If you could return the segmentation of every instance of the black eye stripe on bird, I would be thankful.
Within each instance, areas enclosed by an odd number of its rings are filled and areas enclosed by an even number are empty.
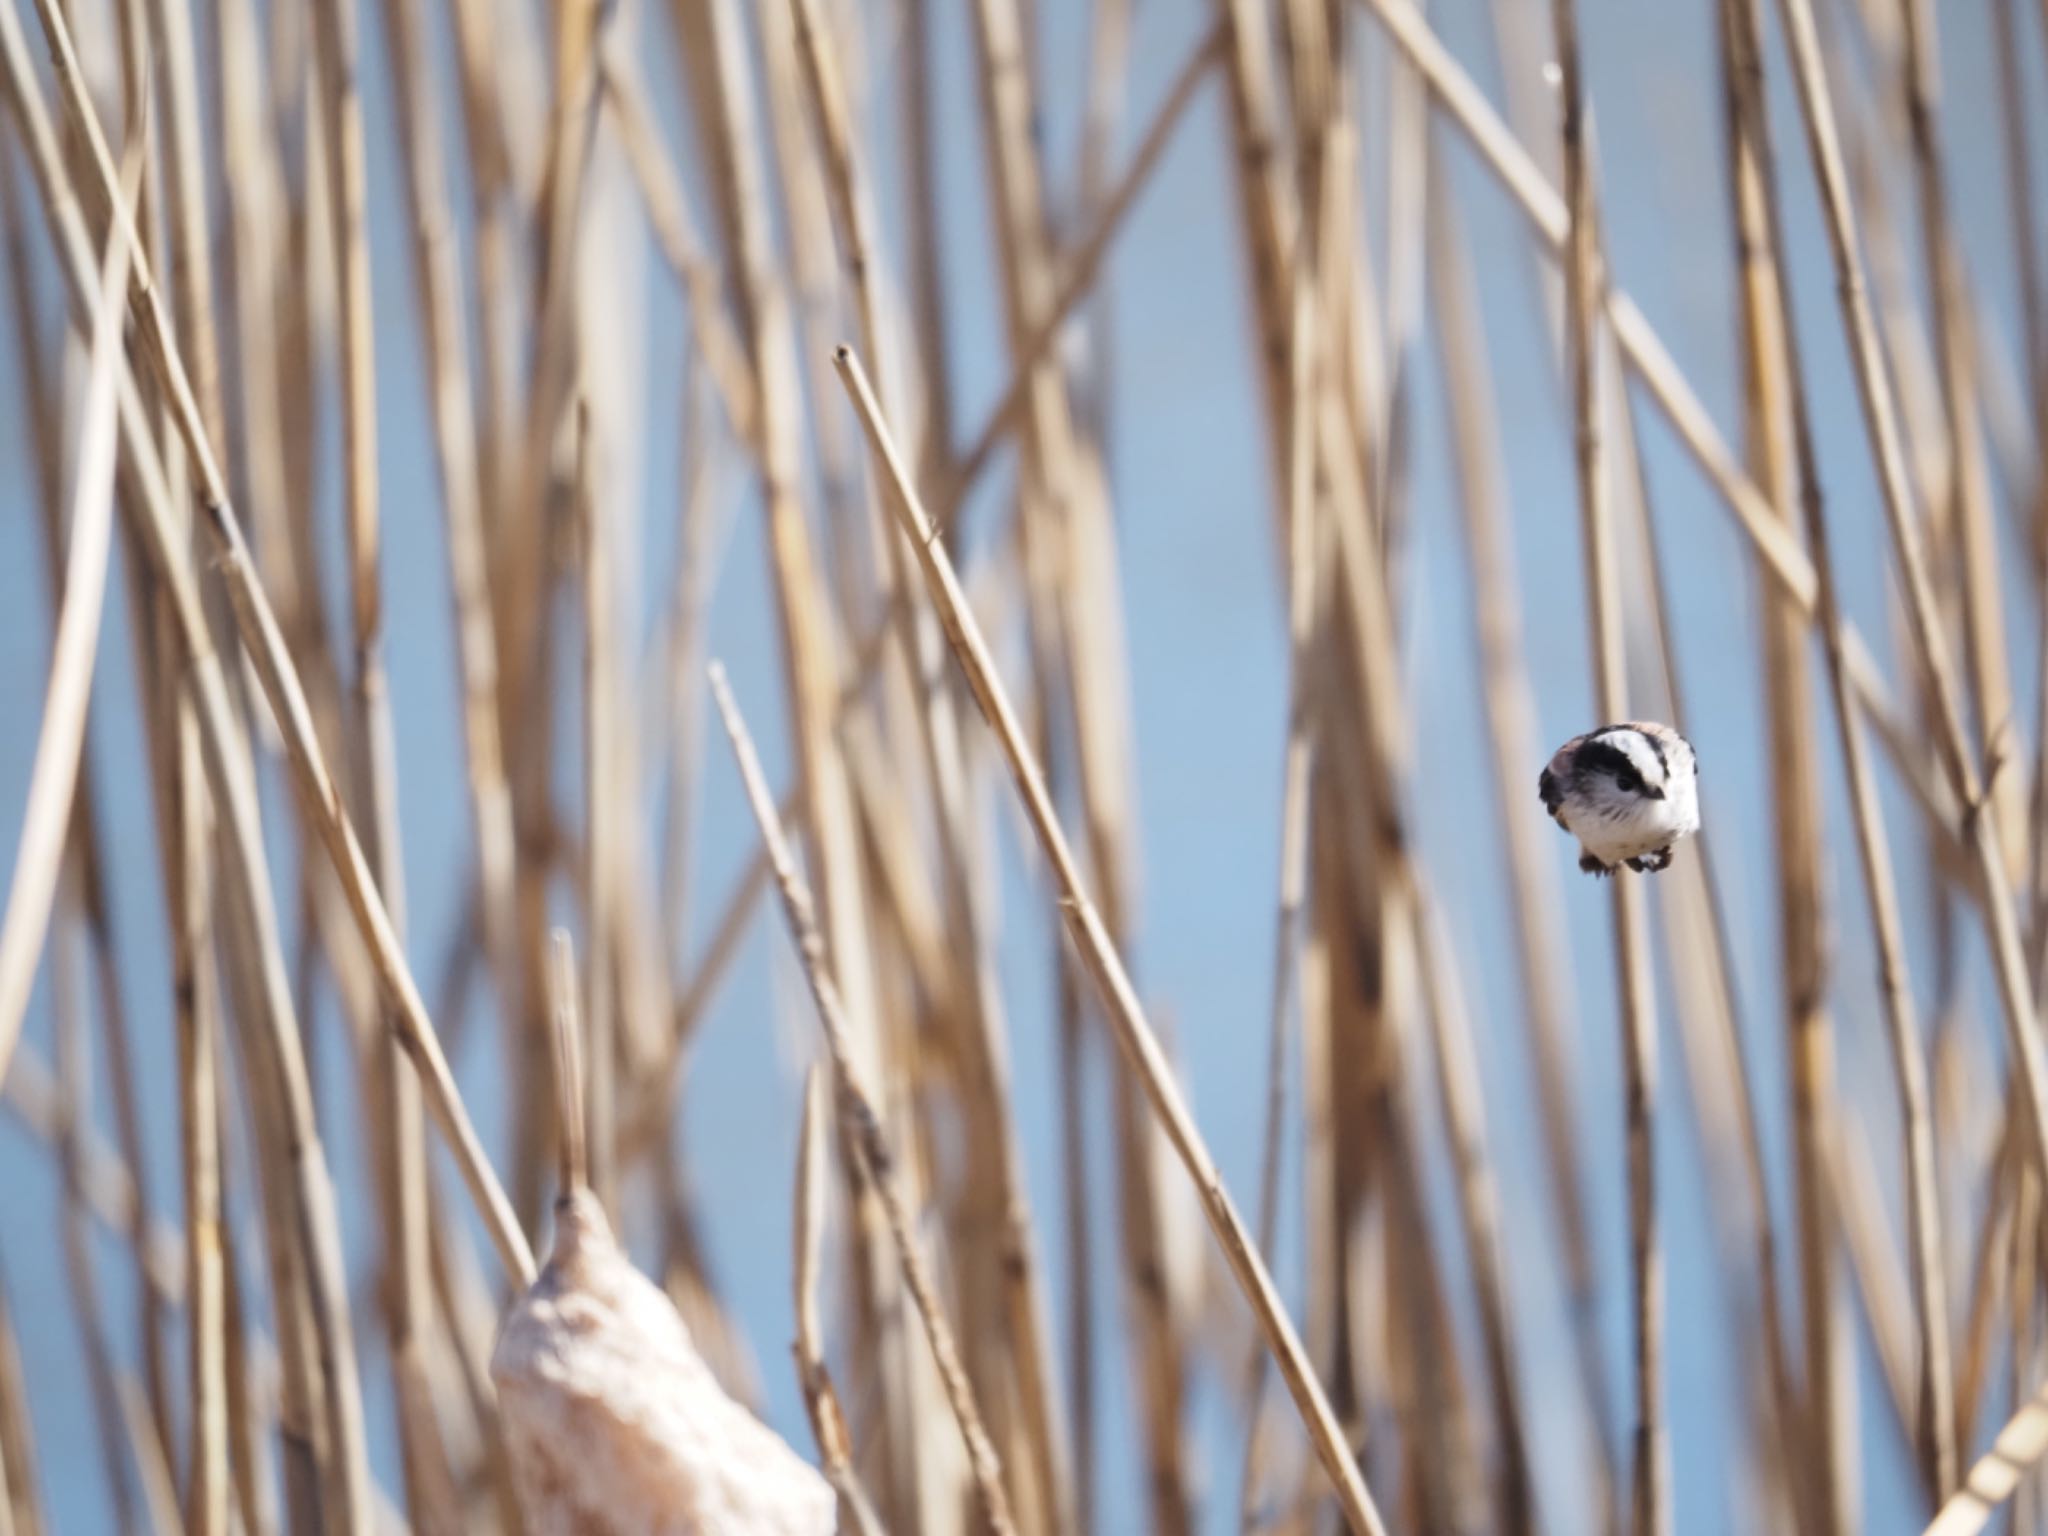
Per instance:
[[[1674,844],[1698,830],[1697,753],[1673,728],[1654,722],[1622,722],[1574,738],[1558,750],[1538,777],[1539,796],[1550,816],[1581,842],[1580,869],[1598,875],[1610,874],[1623,864],[1640,872],[1656,872],[1671,864]]]

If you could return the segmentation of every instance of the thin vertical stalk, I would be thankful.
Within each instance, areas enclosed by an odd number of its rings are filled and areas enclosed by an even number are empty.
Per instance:
[[[1600,716],[1609,721],[1628,719],[1626,674],[1611,492],[1601,446],[1598,333],[1602,262],[1586,129],[1586,104],[1575,0],[1552,0],[1553,31],[1560,70],[1561,136],[1569,227],[1566,248],[1566,328],[1575,425],[1575,453],[1591,637],[1589,649]],[[1663,1412],[1663,1276],[1656,1221],[1654,1142],[1656,1033],[1642,886],[1624,872],[1614,878],[1612,896],[1625,1095],[1632,1315],[1635,1354],[1634,1527],[1639,1536],[1661,1536],[1670,1523],[1668,1452]]]
[[[6,1506],[13,1536],[42,1536],[44,1528],[41,1501],[36,1478],[35,1447],[16,1333],[6,1295],[4,1276],[0,1276],[0,1505]]]
[[[1315,478],[1313,393],[1316,381],[1314,328],[1316,311],[1313,269],[1297,271],[1291,338],[1287,601],[1289,680],[1283,763],[1278,885],[1268,1003],[1267,1080],[1255,1225],[1257,1249],[1270,1262],[1274,1260],[1279,1208],[1282,1128],[1285,1114],[1289,1027],[1307,889],[1310,788],[1318,709],[1316,678],[1324,618],[1321,609],[1323,550]],[[1246,1409],[1250,1422],[1240,1496],[1240,1526],[1249,1532],[1258,1521],[1257,1496],[1267,1448],[1263,1405],[1266,1353],[1255,1346],[1247,1377]]]
[[[1847,1520],[1843,1376],[1835,1366],[1840,1349],[1835,1199],[1825,1168],[1835,1108],[1833,1029],[1827,1016],[1817,769],[1809,727],[1811,704],[1804,619],[1780,594],[1768,593],[1760,622],[1772,771],[1773,844],[1776,851],[1782,1005],[1793,1104],[1794,1182],[1807,1396],[1795,1433],[1803,1449],[1793,1459],[1814,1469],[1803,1482],[1818,1497],[1808,1519],[1821,1531],[1841,1533]],[[1744,447],[1750,473],[1791,526],[1792,447],[1786,432],[1787,361],[1777,294],[1780,283],[1759,169],[1764,124],[1747,109],[1744,93],[1755,90],[1753,78],[1736,79],[1738,70],[1761,70],[1737,39],[1755,32],[1750,0],[1724,0],[1719,9],[1740,323]]]
[[[1562,896],[1528,792],[1527,766],[1540,753],[1517,594],[1506,494],[1500,471],[1499,426],[1488,374],[1475,279],[1449,185],[1428,203],[1429,255],[1446,394],[1455,442],[1463,548],[1469,572],[1493,775],[1507,849],[1521,991],[1535,1063],[1552,1219],[1559,1238],[1578,1375],[1609,1508],[1617,1478],[1602,1353],[1596,1330],[1599,1296],[1586,1215],[1579,1117],[1569,1065],[1575,1047],[1570,1024],[1576,1014],[1568,949],[1561,923]]]
[[[1936,360],[1948,443],[1945,522],[1956,526],[1960,548],[1965,657],[1974,694],[1980,751],[1991,751],[1996,732],[2017,729],[2006,650],[2001,568],[1990,507],[1964,277],[1950,207],[1941,130],[1939,72],[1934,14],[1927,0],[1899,0],[1904,22],[1900,63],[1913,168],[1920,201],[1923,259],[1932,290]],[[1994,821],[2007,885],[2025,877],[2027,824],[2023,774],[1998,772],[1985,787],[1997,807]]]
[[[615,678],[610,516],[593,482],[589,406],[580,397],[575,408],[575,495],[582,584],[585,826],[582,870],[588,938],[583,981],[583,1015],[589,1186],[615,1221],[618,1214],[619,1172],[617,1135],[621,1033],[612,983],[619,936],[613,902],[618,889],[614,857],[614,737],[613,686]]]
[[[429,380],[449,561],[484,946],[503,989],[510,987],[513,912],[511,807],[499,713],[497,653],[486,549],[477,421],[456,236],[447,188],[439,104],[431,84],[426,18],[419,0],[388,0],[384,28],[411,212],[413,273]]]
[[[93,1248],[91,1223],[84,1193],[85,1148],[91,1121],[91,1074],[74,949],[68,931],[57,933],[52,949],[52,978],[61,1087],[59,1150],[62,1196],[59,1220],[66,1291],[79,1331],[85,1366],[84,1376],[97,1430],[97,1449],[103,1461],[104,1488],[116,1528],[127,1536],[141,1532],[136,1492],[122,1447],[130,1441],[123,1424],[117,1380],[118,1372],[106,1327]]]

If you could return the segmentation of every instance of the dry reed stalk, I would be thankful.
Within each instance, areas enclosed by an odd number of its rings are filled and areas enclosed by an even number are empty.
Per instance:
[[[268,1453],[274,1426],[274,1392],[267,1380],[260,1388],[245,1329],[241,1289],[230,1240],[223,1243],[222,1306],[230,1465],[235,1497],[234,1512],[251,1536],[267,1536],[279,1529],[274,1482]],[[223,1237],[231,1239],[233,1228],[223,1225]]]
[[[723,560],[726,525],[721,515],[720,457],[711,441],[706,391],[697,387],[697,366],[689,364],[685,375],[676,564],[669,585],[661,647],[643,662],[643,689],[655,698],[653,727],[646,735],[645,771],[663,785],[665,812],[660,898],[660,927],[678,984],[694,911],[693,852],[703,764],[703,654],[710,603]]]
[[[91,1119],[91,1070],[80,1003],[75,953],[68,933],[60,932],[53,943],[50,968],[56,1027],[60,1085],[58,1155],[62,1192],[59,1225],[66,1295],[77,1326],[85,1365],[83,1374],[97,1432],[96,1444],[111,1510],[122,1532],[138,1530],[137,1501],[123,1447],[134,1448],[122,1419],[112,1345],[108,1337],[92,1247],[92,1230],[82,1191],[83,1142]]]
[[[619,891],[612,824],[614,785],[613,657],[610,516],[592,482],[591,429],[587,399],[579,398],[575,408],[575,515],[581,579],[584,829],[582,880],[588,937],[582,1006],[588,1066],[585,1136],[590,1154],[590,1190],[609,1216],[617,1217],[619,1192],[618,1129],[619,1071],[624,1043],[611,979],[620,941],[613,897]]]
[[[1277,507],[1286,505],[1288,464],[1289,358],[1292,214],[1279,173],[1281,154],[1266,9],[1256,0],[1216,0],[1215,9],[1225,30],[1225,65],[1229,90],[1239,222],[1246,239],[1257,362],[1267,420],[1266,433]]]
[[[1132,0],[1097,0],[1091,20],[1088,50],[1088,77],[1077,153],[1075,219],[1084,222],[1099,218],[1109,182],[1113,141],[1126,110],[1131,59]],[[1112,437],[1110,410],[1116,359],[1109,288],[1098,289],[1088,317],[1089,363],[1080,386],[1082,425],[1088,437],[1105,451]]]
[[[1447,189],[1429,202],[1430,263],[1446,396],[1455,442],[1463,550],[1468,567],[1492,766],[1513,893],[1517,962],[1537,1082],[1552,1223],[1559,1237],[1578,1375],[1600,1474],[1609,1486],[1603,1505],[1613,1507],[1612,1428],[1596,1325],[1599,1298],[1586,1217],[1579,1121],[1569,1067],[1576,1002],[1561,919],[1562,893],[1541,840],[1544,831],[1527,798],[1526,765],[1541,755],[1529,676],[1522,661],[1523,633],[1514,581],[1515,560],[1501,462],[1497,408],[1492,395],[1469,248],[1458,226],[1456,204]]]
[[[1343,190],[1354,174],[1348,96],[1328,61],[1345,51],[1314,6],[1297,4],[1288,14],[1300,161],[1300,273],[1320,272],[1318,300],[1330,310],[1319,372],[1333,383],[1308,400],[1311,433],[1329,489],[1344,607],[1339,618],[1354,695],[1331,723],[1333,738],[1349,742],[1331,760],[1365,765],[1331,782],[1340,792],[1328,806],[1347,855],[1341,923],[1368,934],[1377,954],[1347,967],[1350,992],[1324,1023],[1336,1091],[1331,1094],[1335,1172],[1323,1218],[1340,1239],[1382,1201],[1385,1242],[1372,1265],[1335,1245],[1333,1277],[1343,1299],[1338,1329],[1351,1379],[1337,1378],[1356,1408],[1369,1409],[1376,1376],[1391,1370],[1404,1485],[1420,1490],[1419,1520],[1458,1523],[1481,1496],[1469,1404],[1441,1296],[1442,1270],[1427,1241],[1419,1121],[1412,1100],[1413,1023],[1426,999],[1416,967],[1421,888],[1406,828],[1410,731],[1399,670],[1387,545],[1394,529],[1383,502],[1383,440],[1359,431],[1359,336],[1378,324],[1370,281],[1351,235],[1351,217]],[[1504,1453],[1509,1522],[1527,1518],[1512,1448]],[[1376,1319],[1363,1291],[1375,1269],[1399,1304]],[[1357,287],[1357,325],[1342,321],[1351,286]],[[1384,1331],[1384,1365],[1367,1354]],[[1376,423],[1382,414],[1377,398],[1365,408]],[[1349,1171],[1361,1159],[1370,1171],[1363,1178]],[[1384,382],[1373,382],[1367,394],[1383,396]],[[1510,1423],[1503,1441],[1520,1439]]]
[[[887,530],[877,514],[860,504],[860,465],[843,413],[824,409],[832,391],[827,361],[833,339],[844,331],[845,288],[835,258],[834,220],[821,148],[807,128],[806,97],[790,5],[752,6],[761,57],[762,103],[772,179],[767,189],[781,208],[786,230],[785,262],[794,322],[802,412],[810,427],[810,455],[815,469],[823,566],[839,613],[852,616],[866,591],[865,574],[885,562],[879,538]]]
[[[36,1474],[35,1442],[17,1337],[4,1283],[0,1283],[0,1459],[5,1459],[4,1486],[0,1486],[0,1503],[7,1504],[15,1536],[41,1536],[45,1528],[43,1510]]]
[[[2028,1383],[2042,1376],[2032,1327],[2039,1289],[2033,1273],[2041,1257],[2038,1188],[2029,1176],[2021,1181],[2008,1260],[2012,1274],[2008,1282],[2009,1324],[2012,1342],[2008,1358],[2008,1415],[2015,1414],[2026,1404]],[[2040,1472],[2035,1467],[2016,1489],[2013,1498],[2012,1528],[2016,1531],[2039,1529]]]
[[[1666,950],[1674,970],[1677,1010],[1691,1093],[1708,1162],[1710,1198],[1724,1253],[1729,1293],[1738,1299],[1738,1315],[1753,1314],[1768,1406],[1774,1417],[1765,1454],[1782,1462],[1783,1442],[1796,1435],[1800,1408],[1792,1377],[1776,1258],[1781,1251],[1770,1199],[1770,1157],[1762,1139],[1745,1030],[1738,1016],[1738,985],[1729,933],[1715,871],[1713,837],[1703,830],[1665,888]],[[1689,718],[1679,687],[1667,576],[1638,453],[1631,452],[1635,512],[1642,543],[1665,715],[1683,731]],[[1810,1502],[1810,1465],[1780,1466],[1776,1486]],[[1618,439],[1625,449],[1634,447],[1634,412],[1623,409],[1628,429]]]
[[[99,632],[112,525],[120,352],[119,298],[127,279],[132,250],[128,239],[117,230],[103,262],[92,334],[92,357],[71,506],[69,550],[44,706],[0,939],[0,1077],[5,1077],[47,929],[70,828]],[[143,165],[138,152],[126,169],[127,203],[131,208]]]
[[[1100,1001],[1128,1067],[1137,1076],[1173,1147],[1194,1182],[1222,1251],[1261,1326],[1354,1530],[1379,1532],[1381,1521],[1275,1291],[1176,1087],[1169,1067],[1095,906],[1080,883],[1079,872],[975,619],[884,422],[858,360],[843,346],[834,357],[867,434],[869,445],[904,536],[911,541],[942,623],[979,708],[998,740],[1029,818],[1055,875],[1061,916],[1100,993]]]
[[[135,1454],[142,1506],[148,1515],[148,1528],[159,1536],[177,1536],[181,1529],[177,1492],[164,1447],[155,1430],[155,1423],[144,1387],[131,1373],[118,1373],[115,1385],[125,1435]]]
[[[1560,72],[1561,136],[1569,224],[1566,245],[1566,327],[1575,424],[1575,449],[1595,689],[1601,719],[1627,719],[1627,685],[1610,489],[1601,451],[1598,384],[1601,247],[1585,130],[1586,97],[1581,71],[1575,0],[1552,0],[1553,29]],[[1620,874],[1613,885],[1618,1004],[1623,1040],[1636,1411],[1632,1492],[1633,1528],[1641,1536],[1662,1536],[1670,1522],[1668,1453],[1663,1404],[1663,1280],[1656,1222],[1654,1143],[1656,1039],[1642,886]]]
[[[83,728],[80,762],[57,889],[57,922],[80,922],[90,945],[92,975],[103,1005],[96,1010],[104,1039],[122,1156],[145,1191],[131,1206],[130,1255],[137,1266],[136,1298],[144,1375],[155,1435],[162,1441],[170,1436],[168,1358],[162,1300],[144,1270],[147,1251],[147,1169],[141,1154],[143,1136],[136,1091],[133,1048],[125,989],[119,971],[108,883],[102,808],[88,765],[96,758],[90,717]],[[62,610],[64,598],[67,535],[64,526],[64,452],[54,373],[45,358],[23,211],[17,210],[7,229],[10,284],[17,338],[18,374],[28,406],[34,490],[42,527],[45,581],[52,613]],[[10,162],[0,158],[0,208],[15,209]],[[147,599],[140,606],[147,627]]]
[[[186,1206],[186,1284],[189,1296],[189,1441],[183,1519],[190,1536],[225,1536],[229,1516],[230,1468],[223,1300],[223,1248],[216,1079],[219,1032],[217,985],[208,964],[212,931],[211,823],[194,712],[183,692],[168,704],[168,772],[157,775],[172,958],[180,1089],[180,1155]],[[160,0],[150,8],[167,111],[166,191],[176,236],[170,269],[179,334],[194,365],[197,397],[216,440],[224,440],[219,341],[215,332],[212,239],[207,206],[200,80],[191,13],[179,0]],[[149,1203],[139,1146],[129,1148],[135,1171],[138,1220]],[[153,599],[156,634],[170,640],[170,622]],[[145,1361],[152,1402],[159,1401],[154,1358]],[[174,1445],[161,1409],[157,1428],[167,1454]],[[223,13],[216,25],[233,25]]]
[[[1845,1104],[1835,1118],[1834,1135],[1827,1152],[1827,1173],[1834,1192],[1834,1208],[1852,1288],[1872,1337],[1883,1383],[1885,1402],[1903,1439],[1912,1444],[1919,1433],[1916,1399],[1919,1395],[1916,1337],[1917,1325],[1898,1238],[1892,1230],[1866,1125],[1851,1105]],[[1928,1485],[1930,1507],[1941,1496]]]
[[[2008,1241],[2009,1227],[2017,1201],[2021,1155],[2019,1133],[2010,1118],[1985,1182],[1983,1208],[1968,1257],[1966,1275],[1967,1303],[1958,1333],[1959,1345],[1956,1373],[1957,1445],[1971,1444],[1985,1386],[1991,1373],[1994,1342],[1991,1336],[2008,1267],[1998,1263],[1998,1255]]]
[[[1922,1536],[1974,1536],[1988,1527],[1998,1509],[2012,1496],[2022,1480],[2048,1453],[2048,1386],[2044,1388],[2020,1408],[1999,1431],[1991,1447],[1970,1468],[1961,1487],[1950,1496]]]
[[[426,20],[418,0],[388,0],[384,29],[408,191],[413,274],[424,347],[448,551],[484,946],[503,996],[510,996],[516,973],[509,954],[513,930],[513,834],[498,695],[498,672],[479,466],[476,395],[471,374],[459,259],[440,131],[440,104],[431,86]]]
[[[252,508],[252,531],[264,582],[284,631],[318,697],[330,681],[325,667],[311,667],[299,573],[299,538],[289,523],[287,409],[282,397],[286,311],[279,288],[284,197],[264,118],[266,87],[260,58],[257,21],[250,0],[224,0],[215,9],[224,188],[230,236],[227,270],[232,297],[233,368],[238,421],[236,481]]]
[[[902,111],[898,137],[903,159],[906,285],[915,362],[911,372],[925,453],[919,468],[920,484],[935,490],[953,459],[954,413],[948,352],[947,284],[940,242],[941,212],[938,143],[939,125],[933,84],[938,66],[934,37],[933,0],[907,0],[902,10],[899,55],[906,78],[897,94]],[[1077,1451],[1085,1459],[1088,1450],[1085,1434],[1077,1436]]]
[[[1804,618],[1779,592],[1768,591],[1760,618],[1771,763],[1773,843],[1776,857],[1782,1013],[1793,1105],[1795,1209],[1806,1383],[1804,1410],[1790,1413],[1790,1431],[1807,1450],[1795,1459],[1813,1470],[1799,1479],[1808,1492],[1807,1518],[1824,1531],[1842,1532],[1846,1513],[1843,1375],[1835,1366],[1840,1345],[1834,1193],[1826,1173],[1835,1109],[1833,1030],[1827,1011],[1827,971],[1822,946],[1821,831]],[[1788,355],[1782,334],[1779,280],[1760,165],[1768,152],[1767,127],[1751,104],[1761,61],[1744,46],[1755,30],[1750,0],[1726,0],[1716,9],[1724,74],[1724,114],[1737,268],[1743,442],[1748,469],[1788,529],[1794,526],[1792,449],[1787,430]]]
[[[1923,262],[1931,287],[1940,396],[1948,442],[1947,515],[1958,531],[1966,661],[1974,694],[1980,748],[1989,763],[1999,755],[1998,734],[2017,728],[2006,647],[1999,554],[1996,547],[1980,430],[1977,378],[1966,314],[1968,300],[1942,156],[1939,69],[1933,10],[1922,0],[1903,0],[1903,45],[1899,57],[1915,180],[1920,204]],[[1985,792],[1993,798],[2007,884],[2024,879],[2028,865],[2024,775],[1987,769]]]
[[[397,935],[404,933],[404,893],[396,795],[396,750],[384,667],[380,521],[366,153],[357,73],[359,65],[358,17],[353,0],[337,0],[314,8],[329,217],[339,281],[348,573],[352,623],[351,772],[358,816],[371,838],[370,871]],[[428,1404],[422,1334],[428,1318],[426,1172],[419,1087],[396,1030],[386,1026],[381,1009],[356,1015],[374,1023],[367,1076],[381,1102],[369,1118],[380,1127],[379,1178],[384,1190],[387,1322],[402,1439],[408,1508],[433,1528],[448,1529],[447,1489],[451,1476]]]
[[[1284,742],[1278,880],[1268,1010],[1267,1080],[1255,1225],[1257,1251],[1270,1263],[1274,1260],[1280,1193],[1281,1135],[1285,1109],[1290,1012],[1307,894],[1310,781],[1321,702],[1318,687],[1323,639],[1324,533],[1316,495],[1311,403],[1315,382],[1315,291],[1310,270],[1297,273],[1291,339],[1287,532],[1288,701]],[[1240,1524],[1248,1532],[1257,1520],[1256,1499],[1268,1450],[1262,1409],[1266,1353],[1255,1343],[1247,1371],[1246,1411],[1250,1422],[1241,1481]]]
[[[793,940],[799,952],[824,1032],[842,1117],[849,1122],[847,1140],[860,1164],[861,1181],[874,1189],[883,1207],[906,1287],[915,1304],[968,1455],[982,1518],[998,1536],[1015,1531],[999,1465],[971,1392],[895,1174],[896,1165],[871,1093],[863,1083],[838,988],[815,918],[810,893],[793,861],[750,738],[729,692],[722,667],[714,662],[709,673],[712,692],[734,750],[748,799],[769,854]]]
[[[1891,540],[1905,591],[1912,635],[1933,696],[1941,757],[1952,788],[1964,808],[1963,831],[1972,853],[2011,1051],[2026,1104],[2034,1162],[2048,1179],[2048,1061],[2034,1025],[2034,1003],[1994,814],[1975,754],[1965,734],[1945,638],[1941,628],[1912,503],[1895,400],[1881,358],[1829,92],[1821,62],[1812,9],[1806,0],[1780,0],[1781,20],[1789,45],[1836,272],[1841,318],[1850,349],[1867,432],[1875,458]]]
[[[793,1286],[796,1322],[793,1350],[808,1417],[829,1477],[851,1473],[851,1452],[846,1421],[825,1360],[818,1297],[818,1282],[827,1216],[827,1155],[823,1122],[828,1109],[823,1080],[815,1063],[806,1071],[793,1203]]]
[[[710,377],[733,435],[751,449],[758,444],[756,382],[746,347],[734,333],[724,302],[722,272],[705,250],[682,186],[635,74],[624,61],[607,56],[600,60],[602,94],[642,197],[657,244],[688,300],[695,353]]]
[[[509,451],[517,415],[515,373],[525,345],[525,312],[513,296],[519,278],[519,239],[523,214],[515,157],[514,124],[503,103],[505,49],[516,40],[517,25],[501,11],[478,0],[459,0],[451,6],[472,218],[476,234],[471,260],[478,322],[477,459],[480,500],[486,524],[510,502],[500,455]],[[494,587],[504,576],[510,551],[494,555],[487,545],[486,561]],[[508,713],[500,693],[501,729]]]
[[[172,849],[168,886],[179,1068],[180,1148],[186,1211],[185,1279],[189,1311],[190,1434],[184,1522],[188,1536],[227,1536],[230,1488],[229,1414],[225,1328],[223,1215],[218,1086],[218,989],[209,964],[212,945],[209,821],[196,730],[188,702],[178,701],[178,764],[173,780]]]
[[[1457,1198],[1478,1305],[1499,1462],[1494,1510],[1503,1530],[1528,1533],[1539,1529],[1523,1408],[1517,1383],[1518,1354],[1512,1320],[1499,1182],[1487,1143],[1479,1061],[1458,979],[1458,967],[1436,905],[1426,890],[1417,890],[1415,935],[1423,993],[1431,1020],[1440,1106],[1457,1181]]]
[[[2002,139],[2005,151],[2007,217],[2012,230],[2026,356],[2024,378],[2037,422],[2048,409],[2048,316],[2044,314],[2035,223],[2037,209],[2032,160],[2026,130],[2026,95],[2017,27],[2019,0],[2007,0],[1993,8],[1994,50],[1997,56]],[[2029,817],[2029,847],[2032,857],[2027,876],[2030,970],[2038,997],[2048,982],[2048,603],[2042,603],[2035,633],[2037,688],[2035,716],[2037,739]],[[2024,498],[2016,488],[2008,487],[2008,500],[2026,505],[2032,513],[2025,540],[2033,558],[2038,592],[2048,592],[2048,478],[2037,448],[2032,489]]]
[[[78,1173],[82,1200],[108,1234],[131,1244],[139,1224],[145,1234],[139,1271],[146,1285],[163,1305],[174,1310],[186,1306],[187,1294],[182,1267],[182,1243],[179,1232],[161,1217],[138,1205],[134,1180],[122,1154],[90,1125],[82,1129]],[[4,1090],[7,1110],[23,1132],[54,1151],[58,1149],[66,1129],[59,1088],[52,1066],[26,1041],[16,1049]]]
[[[1375,398],[1373,368],[1383,377],[1377,388],[1378,411],[1353,413],[1357,421],[1377,424],[1375,433],[1362,433],[1368,473],[1376,468],[1375,503],[1382,507],[1397,620],[1404,607],[1402,581],[1409,567],[1411,514],[1413,383],[1424,304],[1425,250],[1429,205],[1449,191],[1433,182],[1429,144],[1432,134],[1427,92],[1415,70],[1390,49],[1386,89],[1385,226],[1387,253],[1380,349],[1371,347],[1377,311],[1369,299],[1373,279],[1369,242],[1355,242],[1357,277],[1351,287],[1367,301],[1354,303],[1351,385],[1354,397],[1365,402]],[[1342,195],[1347,201],[1360,198],[1347,179]]]
[[[839,1496],[839,1518],[843,1536],[882,1536],[880,1524],[853,1465],[845,1415],[825,1361],[818,1292],[829,1197],[826,1118],[830,1110],[825,1079],[816,1063],[806,1070],[793,1205],[793,1282],[796,1316],[796,1337],[793,1348],[807,1412],[827,1473]]]

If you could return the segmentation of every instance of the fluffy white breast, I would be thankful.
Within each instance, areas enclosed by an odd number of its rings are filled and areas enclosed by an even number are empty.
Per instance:
[[[1601,774],[1582,775],[1560,809],[1559,818],[1590,854],[1610,865],[1651,853],[1697,831],[1699,823],[1696,762],[1690,746],[1674,734],[1655,743],[1639,730],[1628,728],[1602,733],[1601,739],[1626,756],[1644,785],[1662,789],[1661,799],[1621,788],[1612,778]]]

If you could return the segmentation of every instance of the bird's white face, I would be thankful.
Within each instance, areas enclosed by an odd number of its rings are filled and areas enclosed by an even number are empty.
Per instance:
[[[1573,753],[1559,817],[1590,853],[1610,865],[1665,847],[1698,829],[1696,761],[1690,746],[1674,732],[1654,737],[1634,726],[1619,726],[1588,736]]]

